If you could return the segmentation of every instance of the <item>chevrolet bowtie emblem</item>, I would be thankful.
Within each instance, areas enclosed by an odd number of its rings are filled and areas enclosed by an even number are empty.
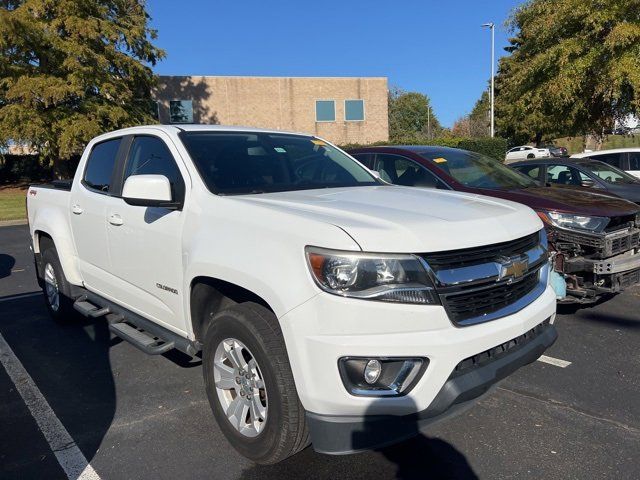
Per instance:
[[[498,280],[508,280],[509,283],[522,277],[526,272],[528,268],[528,257],[525,255],[518,255],[520,256],[506,257],[500,257],[497,261],[500,266],[500,270]]]

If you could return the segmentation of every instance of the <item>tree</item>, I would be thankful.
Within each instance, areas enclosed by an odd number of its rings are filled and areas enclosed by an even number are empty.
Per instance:
[[[490,137],[491,133],[490,118],[490,97],[488,91],[486,90],[482,92],[481,97],[476,102],[469,116],[469,128],[471,137]]]
[[[501,59],[496,80],[496,108],[497,126],[501,133],[510,137],[517,143],[533,139],[538,143],[545,136],[582,135],[591,134],[602,140],[605,131],[610,130],[615,120],[640,111],[640,0],[530,0],[515,10],[507,24],[515,34],[506,50],[512,54]]]
[[[471,137],[471,133],[470,116],[466,115],[459,118],[455,121],[451,130],[453,136],[458,137]]]
[[[438,136],[442,130],[441,126],[435,115],[431,106],[429,98],[423,94],[415,92],[406,92],[397,88],[392,88],[389,94],[389,132],[391,140],[415,137],[425,137],[429,139]]]
[[[12,141],[32,145],[44,159],[53,160],[59,175],[62,160],[80,153],[89,139],[108,130],[153,121],[153,110],[150,91],[155,81],[150,66],[165,56],[164,52],[151,44],[157,33],[148,26],[149,19],[143,0],[0,0],[0,144]]]

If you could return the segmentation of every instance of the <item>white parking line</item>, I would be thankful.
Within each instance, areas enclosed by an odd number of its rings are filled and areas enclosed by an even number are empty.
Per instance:
[[[543,355],[538,358],[538,361],[553,365],[561,368],[565,368],[573,363],[571,362]]]
[[[99,476],[88,462],[66,429],[57,417],[36,385],[1,334],[0,335],[0,360],[33,417],[60,465],[70,480],[100,480]]]
[[[0,298],[0,303],[10,301],[26,298],[37,296],[41,296],[43,295],[41,291],[37,291],[39,292],[33,292],[22,294],[18,294],[9,296],[2,298]]]

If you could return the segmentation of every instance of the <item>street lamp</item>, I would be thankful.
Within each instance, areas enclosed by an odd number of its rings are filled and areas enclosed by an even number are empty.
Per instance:
[[[494,25],[493,21],[488,23],[482,24],[482,28],[488,27],[491,32],[491,74],[490,107],[491,136],[494,137]]]

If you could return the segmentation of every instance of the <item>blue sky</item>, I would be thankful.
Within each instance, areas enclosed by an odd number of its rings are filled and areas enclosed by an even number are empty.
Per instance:
[[[512,9],[520,3],[516,0],[400,1],[392,2],[351,0],[314,2],[294,1],[231,1],[183,0],[179,2],[163,0],[149,0],[147,4],[153,27],[158,30],[159,37],[156,43],[167,52],[167,57],[154,68],[158,74],[188,75],[327,76],[387,76],[390,84],[407,90],[426,93],[431,99],[436,114],[444,126],[451,126],[457,118],[469,112],[487,84],[490,72],[490,34],[479,25],[492,21],[496,24],[496,57],[503,55],[509,34],[503,24]]]

